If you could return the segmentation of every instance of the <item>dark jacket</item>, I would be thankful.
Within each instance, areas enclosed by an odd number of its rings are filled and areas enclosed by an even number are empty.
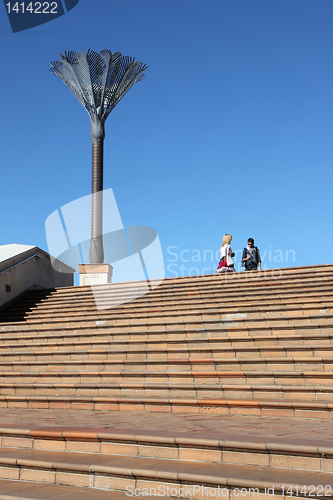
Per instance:
[[[253,255],[251,259],[244,262],[246,270],[256,269],[258,268],[258,264],[261,263],[261,259],[259,249],[256,247],[254,247],[254,251]],[[247,248],[243,248],[242,260],[243,260],[251,255]]]

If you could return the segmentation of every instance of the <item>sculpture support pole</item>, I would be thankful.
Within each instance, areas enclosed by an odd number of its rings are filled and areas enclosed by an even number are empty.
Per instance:
[[[92,138],[92,193],[91,216],[91,242],[89,258],[91,264],[99,264],[104,262],[103,237],[103,144],[104,138]]]

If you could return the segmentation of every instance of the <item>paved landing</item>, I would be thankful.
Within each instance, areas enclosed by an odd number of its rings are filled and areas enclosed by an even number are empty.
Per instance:
[[[266,417],[224,416],[207,416],[189,415],[157,414],[141,412],[126,412],[55,410],[0,409],[0,427],[32,429],[38,429],[46,427],[52,427],[73,429],[78,428],[82,431],[95,430],[101,432],[105,429],[109,431],[119,431],[130,434],[170,435],[174,436],[191,437],[199,439],[214,439],[259,442],[270,442],[333,447],[333,421],[329,421],[305,419],[290,419]]]

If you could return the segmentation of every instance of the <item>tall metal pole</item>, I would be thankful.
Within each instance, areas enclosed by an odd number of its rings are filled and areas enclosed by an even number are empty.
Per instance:
[[[92,139],[92,188],[91,211],[91,242],[89,258],[90,263],[104,263],[103,236],[103,151],[104,141],[101,137],[100,139]]]

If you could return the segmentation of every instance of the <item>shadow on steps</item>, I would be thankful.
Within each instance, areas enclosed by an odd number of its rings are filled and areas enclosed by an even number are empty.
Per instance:
[[[0,308],[0,324],[4,323],[15,322],[22,322],[26,321],[29,316],[29,313],[35,309],[37,305],[46,300],[57,290],[55,289],[43,289],[39,290],[31,290],[24,292],[21,296],[17,297]]]

